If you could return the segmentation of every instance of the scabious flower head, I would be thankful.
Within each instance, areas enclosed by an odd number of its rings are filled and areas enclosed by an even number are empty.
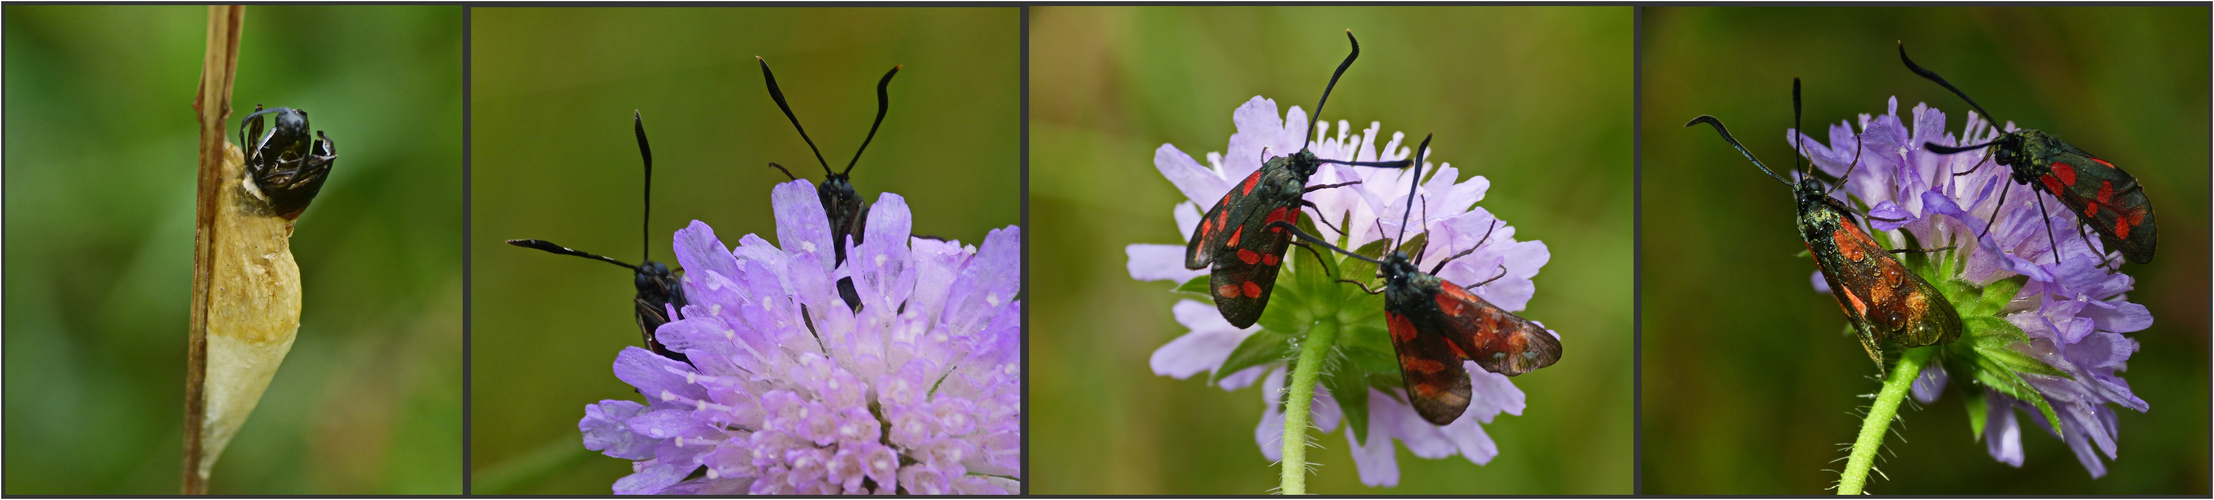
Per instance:
[[[1488,230],[1494,231],[1481,248],[1448,264],[1437,276],[1453,283],[1474,285],[1505,271],[1503,278],[1470,290],[1506,311],[1521,311],[1535,292],[1532,278],[1550,258],[1544,242],[1515,240],[1512,225],[1491,226],[1498,220],[1483,208],[1472,208],[1487,192],[1490,181],[1479,175],[1463,181],[1449,163],[1430,168],[1384,169],[1327,164],[1310,177],[1308,186],[1360,182],[1353,185],[1306,193],[1311,219],[1330,221],[1316,224],[1317,236],[1342,243],[1351,249],[1399,236],[1403,213],[1414,203],[1405,236],[1428,235],[1420,261],[1433,262],[1476,246]],[[1311,408],[1314,427],[1329,433],[1343,420],[1348,422],[1347,438],[1364,485],[1393,486],[1399,481],[1392,441],[1402,442],[1417,457],[1436,459],[1459,455],[1477,464],[1487,464],[1499,451],[1480,426],[1502,413],[1521,415],[1525,396],[1506,378],[1466,362],[1473,381],[1472,403],[1459,419],[1445,426],[1430,425],[1405,403],[1404,389],[1362,387],[1365,411],[1348,416],[1328,386],[1318,387]],[[1308,118],[1297,105],[1281,116],[1275,101],[1256,96],[1234,111],[1235,132],[1225,153],[1208,153],[1205,166],[1168,143],[1156,150],[1155,167],[1188,197],[1173,208],[1179,238],[1189,238],[1205,210],[1270,158],[1299,152],[1308,137]],[[1261,453],[1270,460],[1281,460],[1284,421],[1281,406],[1289,371],[1285,360],[1224,369],[1229,356],[1283,309],[1296,306],[1279,294],[1260,324],[1240,330],[1227,322],[1213,303],[1187,299],[1171,307],[1176,320],[1192,331],[1155,350],[1150,363],[1157,374],[1183,379],[1204,372],[1214,373],[1216,385],[1230,391],[1261,382],[1266,413],[1254,431]],[[1328,122],[1317,123],[1310,149],[1320,158],[1351,161],[1391,161],[1409,158],[1415,153],[1403,145],[1404,134],[1395,132],[1379,150],[1380,122],[1356,133],[1342,120],[1333,136]],[[1127,246],[1128,270],[1135,280],[1183,283],[1208,273],[1183,267],[1185,244],[1135,244]],[[1383,356],[1392,350],[1383,336],[1380,298],[1365,306],[1375,315],[1375,323],[1341,336],[1341,342],[1381,344]],[[1286,267],[1277,281],[1279,292],[1296,281],[1289,275],[1322,270]],[[1433,172],[1413,198],[1408,197],[1409,176]],[[1355,363],[1336,363],[1337,369],[1358,370]],[[1368,276],[1345,276],[1366,281]]]
[[[2123,334],[2151,326],[2149,310],[2126,299],[2135,279],[2117,271],[2121,259],[2093,233],[2080,233],[2078,216],[2059,203],[2030,186],[2011,182],[2009,169],[1987,160],[1989,150],[1946,155],[1925,150],[1925,143],[1952,146],[1980,144],[1996,138],[2001,130],[1971,112],[1959,137],[1945,131],[1945,114],[1922,104],[1913,108],[1911,128],[1897,113],[1897,98],[1892,98],[1886,115],[1860,115],[1858,134],[1849,123],[1830,126],[1828,146],[1792,130],[1785,139],[1803,138],[1807,158],[1832,177],[1847,174],[1859,146],[1859,163],[1840,191],[1866,206],[1870,225],[1895,248],[1902,248],[1909,234],[1922,248],[1955,247],[1930,254],[1946,275],[1924,277],[1990,293],[2014,292],[1988,314],[2028,337],[2007,347],[2051,368],[2013,373],[2034,392],[2011,392],[1982,381],[2005,374],[1978,373],[1974,363],[1933,364],[1913,385],[1916,399],[1934,402],[1954,371],[1969,370],[1964,379],[1976,380],[1989,409],[1981,426],[1990,454],[2001,462],[2020,467],[2023,459],[2016,408],[2048,422],[2035,398],[2047,403],[2060,424],[2059,434],[2094,478],[2106,473],[2100,453],[2116,459],[2117,422],[2110,404],[2143,412],[2149,408],[2118,374],[2139,344]],[[1947,357],[1975,357],[1976,353],[1967,338],[1946,350]],[[1817,273],[1816,288],[1828,291]],[[1977,238],[1989,223],[1988,236]]]
[[[656,332],[657,339],[689,359],[689,364],[629,346],[616,357],[615,376],[636,387],[646,401],[608,400],[589,406],[579,425],[586,448],[633,461],[635,473],[614,483],[616,494],[1007,494],[1019,491],[1021,447],[1019,226],[991,230],[980,247],[910,236],[912,218],[902,196],[884,192],[868,213],[864,243],[833,242],[826,214],[812,184],[802,180],[777,185],[771,195],[781,246],[748,233],[734,250],[723,245],[706,224],[696,221],[674,235],[688,303]],[[842,300],[836,282],[852,278],[862,304],[857,311]],[[832,244],[846,245],[848,261],[836,264]]]

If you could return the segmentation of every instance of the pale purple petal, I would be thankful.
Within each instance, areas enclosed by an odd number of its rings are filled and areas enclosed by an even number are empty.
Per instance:
[[[778,240],[784,252],[794,256],[807,254],[828,253],[832,251],[831,233],[828,216],[824,209],[813,184],[805,180],[795,180],[775,186],[771,199],[778,230]],[[829,271],[834,259],[827,256],[817,259],[824,271]]]
[[[1169,144],[1164,144],[1156,150],[1154,161],[1156,168],[1192,202],[1211,205],[1217,201],[1228,191],[1231,181],[1223,178],[1215,172],[1201,165],[1186,154]]]
[[[1185,269],[1184,262],[1186,250],[1182,245],[1148,244],[1139,243],[1127,246],[1128,270],[1132,278],[1143,281],[1167,281],[1180,284],[1194,278],[1206,275],[1208,271],[1204,269],[1198,270]]]
[[[1217,308],[1192,300],[1183,300],[1171,308],[1178,321],[1193,330],[1158,349],[1153,354],[1150,362],[1155,374],[1181,379],[1218,368],[1244,339],[1259,328],[1237,329],[1224,320]]]

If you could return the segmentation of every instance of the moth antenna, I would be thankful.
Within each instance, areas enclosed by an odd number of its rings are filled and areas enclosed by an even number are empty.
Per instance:
[[[1395,250],[1405,242],[1405,230],[1415,202],[1424,165],[1423,161],[1428,146],[1435,134],[1426,134],[1425,138],[1415,150],[1413,164],[1416,169],[1411,177],[1409,194],[1407,200],[1407,205],[1403,211],[1402,224],[1394,245]]]
[[[1857,169],[1858,160],[1861,158],[1863,142],[1857,134],[1854,139],[1856,148],[1854,158],[1849,166],[1847,171],[1837,179],[1828,190],[1824,191],[1824,196],[1827,197],[1848,181],[1852,172]],[[1803,131],[1800,135],[1804,136]]]
[[[805,131],[790,108],[786,99],[775,79],[771,70],[762,57],[756,56],[757,61],[763,73],[770,96],[788,118],[807,144],[825,170],[826,175],[834,175],[823,158],[819,150]]]
[[[1352,161],[1329,159],[1317,159],[1317,163],[1336,164],[1352,166],[1384,168],[1395,169],[1408,168],[1411,164],[1409,160],[1376,161],[1365,162],[1359,161]]]
[[[886,73],[880,80],[877,87],[877,94],[879,109],[874,122],[864,141],[856,152],[852,160],[841,175],[848,175],[857,162],[861,154],[873,139],[874,135],[880,126],[888,110],[888,84],[904,65],[895,65],[895,67]]]
[[[1382,265],[1381,261],[1374,259],[1343,249],[1312,235],[1306,233],[1287,222],[1281,221],[1270,222],[1266,227],[1271,229],[1280,227],[1288,230],[1293,236],[1310,244],[1319,245],[1352,258],[1375,264]]]
[[[1729,133],[1724,125],[1717,119],[1709,115],[1701,115],[1686,124],[1686,128],[1700,123],[1706,123],[1711,125],[1716,129],[1723,139],[1736,149],[1744,156],[1763,171],[1775,179],[1787,185],[1793,184],[1775,173],[1767,167],[1745,148]]]
[[[1318,121],[1323,107],[1335,85],[1343,74],[1359,55],[1358,43],[1349,28],[1346,33],[1352,48],[1348,56],[1336,69],[1315,109],[1314,113],[1310,117],[1310,122],[1302,148],[1311,143],[1315,134],[1315,125]]]
[[[1986,119],[1992,122],[1995,128],[2002,123],[1984,109],[1963,92],[1932,71],[1922,67],[1913,62],[1908,56],[1902,41],[1898,41],[1898,49],[1902,62],[1913,72],[1940,85],[1960,97]]]
[[[1958,147],[1946,146],[1925,142],[1924,148],[1935,153],[1948,155],[1952,154],[1986,148],[1997,144],[1996,140],[1970,146]]]
[[[509,244],[520,247],[536,249],[556,254],[582,257],[609,263],[629,269],[634,269],[638,267],[611,258],[568,248],[544,240],[528,239],[517,239],[515,240],[506,240]]]
[[[634,110],[634,127],[644,167],[644,206],[641,231],[642,255],[642,261],[650,260],[650,228],[652,161],[650,148],[642,121],[642,115],[638,110]]]
[[[1795,172],[1800,170],[1800,162],[1805,156],[1805,150],[1803,146],[1803,137],[1806,135],[1802,126],[1802,119],[1803,111],[1801,95],[1801,80],[1796,76],[1793,81],[1792,92],[1792,98],[1794,113],[1793,140],[1795,152],[1793,168]],[[1811,161],[1807,161],[1806,175],[1812,177],[1813,172]]]

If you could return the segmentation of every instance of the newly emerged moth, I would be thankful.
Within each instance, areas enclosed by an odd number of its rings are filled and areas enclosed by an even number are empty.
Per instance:
[[[240,142],[247,150],[227,146],[215,208],[206,330],[205,377],[201,388],[205,397],[200,430],[202,442],[198,476],[205,479],[215,462],[255,407],[292,345],[299,325],[301,296],[300,271],[288,247],[294,224],[325,183],[337,158],[334,145],[320,130],[311,133],[306,111],[283,107],[265,109],[258,107],[240,122]],[[274,127],[263,131],[268,120],[274,119]]]
[[[1797,225],[1806,245],[1865,350],[1875,362],[1881,375],[1885,371],[1881,343],[1894,341],[1908,347],[1950,343],[1960,336],[1964,324],[1955,309],[1933,285],[1911,272],[1889,254],[1915,250],[1884,250],[1854,219],[1855,211],[1831,195],[1857,165],[1859,153],[1857,140],[1855,158],[1845,175],[1826,189],[1808,168],[1806,177],[1795,184],[1773,172],[1730,135],[1722,123],[1712,116],[1702,115],[1685,124],[1687,128],[1704,122],[1714,127],[1723,139],[1768,175],[1791,187],[1797,202]],[[1800,109],[1800,82],[1795,78],[1793,89],[1795,129]]]
[[[1485,370],[1511,377],[1549,366],[1560,360],[1561,346],[1556,336],[1539,324],[1491,304],[1467,289],[1434,275],[1451,261],[1474,252],[1490,239],[1491,229],[1468,249],[1441,260],[1425,273],[1403,248],[1394,248],[1379,261],[1335,246],[1295,228],[1290,221],[1271,222],[1271,229],[1282,229],[1302,240],[1378,266],[1378,276],[1384,279],[1382,290],[1371,290],[1363,282],[1341,279],[1372,294],[1384,294],[1387,325],[1410,404],[1423,419],[1435,425],[1446,425],[1460,418],[1472,399],[1472,382],[1461,362],[1474,361]],[[1420,177],[1419,171],[1411,188],[1396,245],[1404,246],[1406,218],[1411,215]],[[1414,164],[1419,168],[1430,140],[1428,136],[1416,150]],[[1498,276],[1470,287],[1480,287],[1506,275],[1503,268]]]
[[[764,59],[757,57],[769,94],[802,137],[825,170],[826,176],[816,190],[830,221],[835,266],[843,264],[846,258],[846,247],[849,236],[851,245],[858,246],[863,243],[868,206],[851,183],[849,175],[882,123],[888,110],[888,84],[902,67],[896,65],[881,78],[877,86],[878,112],[870,130],[844,171],[832,171],[817,148],[798,121]],[[862,306],[851,277],[839,279],[837,286],[842,299],[856,312]],[[791,180],[799,180],[781,165],[771,162],[770,166],[784,172]]]
[[[2011,182],[2041,187],[2101,235],[2106,247],[2119,249],[2125,258],[2136,263],[2148,263],[2154,255],[2157,239],[2154,215],[2142,188],[2134,177],[2113,164],[2046,133],[2033,129],[2021,129],[2004,133],[1992,142],[1960,147],[1925,144],[1925,149],[1942,154],[1951,154],[1995,147],[1991,160],[2011,170]],[[1960,97],[1995,126],[2000,122],[1961,91],[1932,71],[1919,66],[1909,59],[1901,41],[1899,48],[1901,60],[1911,71],[1942,86]],[[2057,238],[2053,236],[2048,222],[2047,231],[2058,260]],[[1980,161],[1977,166],[1954,176],[1965,175],[1981,167]],[[2002,189],[1998,207],[2003,209],[2005,193]],[[2078,234],[2088,240],[2079,227]]]
[[[1303,149],[1290,155],[1268,159],[1261,167],[1234,186],[1204,216],[1187,243],[1186,265],[1188,269],[1210,269],[1210,294],[1226,320],[1238,328],[1250,327],[1262,316],[1293,237],[1282,227],[1271,227],[1274,222],[1297,223],[1304,208],[1314,204],[1303,199],[1306,192],[1355,184],[1359,181],[1308,187],[1308,180],[1324,163],[1387,168],[1406,168],[1409,161],[1359,162],[1318,158],[1306,145],[1313,141],[1313,127],[1334,85],[1359,55],[1358,41],[1347,31],[1352,51],[1336,69],[1311,117]]]
[[[644,165],[645,209],[642,224],[642,256],[640,264],[633,265],[612,258],[567,248],[544,240],[528,239],[507,240],[508,244],[564,255],[572,255],[614,264],[633,271],[636,294],[634,301],[635,319],[647,348],[656,353],[674,360],[688,362],[685,355],[671,350],[657,340],[655,333],[658,328],[671,320],[669,310],[683,308],[687,303],[679,280],[675,273],[664,264],[650,260],[650,247],[651,153],[640,115],[634,111],[634,127]]]

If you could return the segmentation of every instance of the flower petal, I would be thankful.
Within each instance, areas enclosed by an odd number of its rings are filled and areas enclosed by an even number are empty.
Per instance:
[[[1142,281],[1168,281],[1179,284],[1205,274],[1209,271],[1185,269],[1184,262],[1186,249],[1181,245],[1147,244],[1130,244],[1125,249],[1128,257],[1127,269],[1132,278]]]
[[[828,216],[823,207],[815,188],[810,182],[803,179],[780,184],[773,189],[771,201],[778,228],[778,235],[782,250],[788,255],[827,253],[832,251],[831,233]],[[832,270],[834,259],[827,255],[815,260],[826,272]]]

